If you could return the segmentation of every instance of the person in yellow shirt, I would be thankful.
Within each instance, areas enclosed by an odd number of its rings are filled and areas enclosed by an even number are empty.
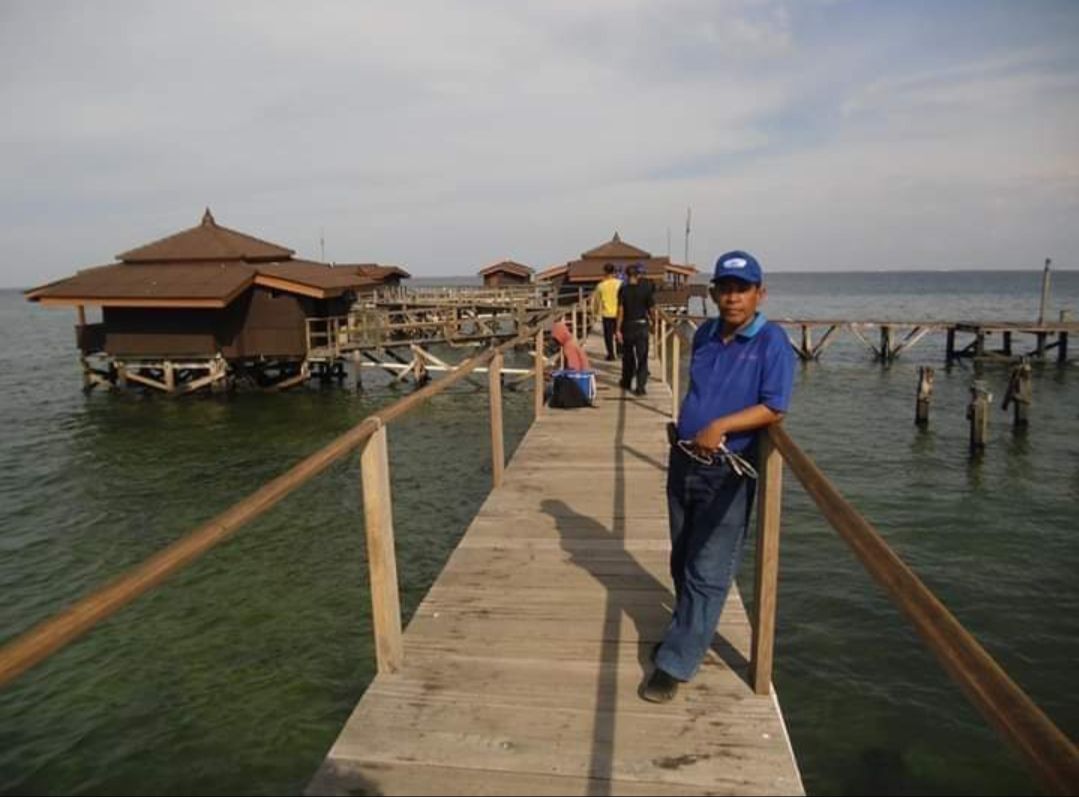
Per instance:
[[[595,309],[602,319],[606,356],[606,361],[614,361],[616,357],[616,346],[615,337],[618,309],[618,295],[623,283],[615,274],[614,264],[608,263],[604,267],[605,277],[597,286],[593,295],[593,301]]]

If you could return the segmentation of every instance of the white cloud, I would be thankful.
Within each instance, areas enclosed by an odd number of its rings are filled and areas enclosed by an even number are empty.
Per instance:
[[[618,230],[634,243],[665,252],[668,226],[678,256],[686,204],[693,204],[696,260],[731,243],[758,248],[782,267],[903,267],[910,240],[950,265],[1004,266],[1032,238],[1044,239],[1062,264],[1075,255],[1078,234],[1062,215],[1075,210],[1079,71],[1058,42],[1026,43],[988,35],[963,55],[921,52],[921,41],[889,24],[852,26],[842,5],[746,1],[723,3],[354,4],[200,3],[6,4],[0,34],[0,102],[10,111],[0,121],[0,243],[9,254],[0,283],[22,285],[49,279],[197,221],[203,204],[211,204],[220,222],[316,255],[319,227],[325,227],[328,257],[405,263],[418,273],[461,274],[506,255],[540,266],[568,259]]]

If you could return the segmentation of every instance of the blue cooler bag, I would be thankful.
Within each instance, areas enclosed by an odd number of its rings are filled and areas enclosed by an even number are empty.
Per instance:
[[[596,394],[595,371],[581,371],[564,369],[552,371],[552,378],[564,377],[575,383],[585,398],[590,404],[594,402]]]

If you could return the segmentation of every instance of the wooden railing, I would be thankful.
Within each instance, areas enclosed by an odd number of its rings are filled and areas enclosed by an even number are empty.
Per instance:
[[[27,670],[52,655],[231,536],[308,481],[355,450],[361,450],[361,474],[376,654],[379,672],[395,672],[401,665],[403,653],[390,489],[386,426],[482,367],[488,366],[493,484],[497,487],[503,479],[504,459],[501,390],[503,352],[517,344],[534,342],[534,416],[542,413],[544,382],[544,326],[561,312],[552,310],[520,335],[463,362],[444,377],[370,415],[312,455],[228,509],[110,583],[0,648],[0,686],[7,684]]]
[[[750,667],[750,680],[756,694],[767,695],[771,691],[777,594],[783,463],[789,467],[822,514],[853,551],[859,561],[911,623],[918,635],[975,707],[1018,753],[1049,793],[1079,795],[1079,752],[1074,744],[1023,691],[882,538],[878,531],[848,502],[779,423],[760,436],[757,501],[758,531]],[[656,342],[663,368],[662,379],[670,382],[672,390],[672,416],[676,417],[680,392],[679,385],[681,324],[661,312],[656,323]],[[667,354],[667,339],[671,339],[670,358]]]

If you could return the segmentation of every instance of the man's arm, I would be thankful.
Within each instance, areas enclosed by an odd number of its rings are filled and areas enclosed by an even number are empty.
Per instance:
[[[622,329],[624,314],[623,297],[624,287],[619,289],[617,296],[617,300],[618,306],[616,320],[615,337],[620,343],[622,340]]]
[[[719,418],[713,421],[699,432],[694,439],[695,444],[703,450],[714,451],[724,442],[727,435],[731,433],[749,431],[769,426],[780,421],[784,415],[763,404],[758,404]]]

